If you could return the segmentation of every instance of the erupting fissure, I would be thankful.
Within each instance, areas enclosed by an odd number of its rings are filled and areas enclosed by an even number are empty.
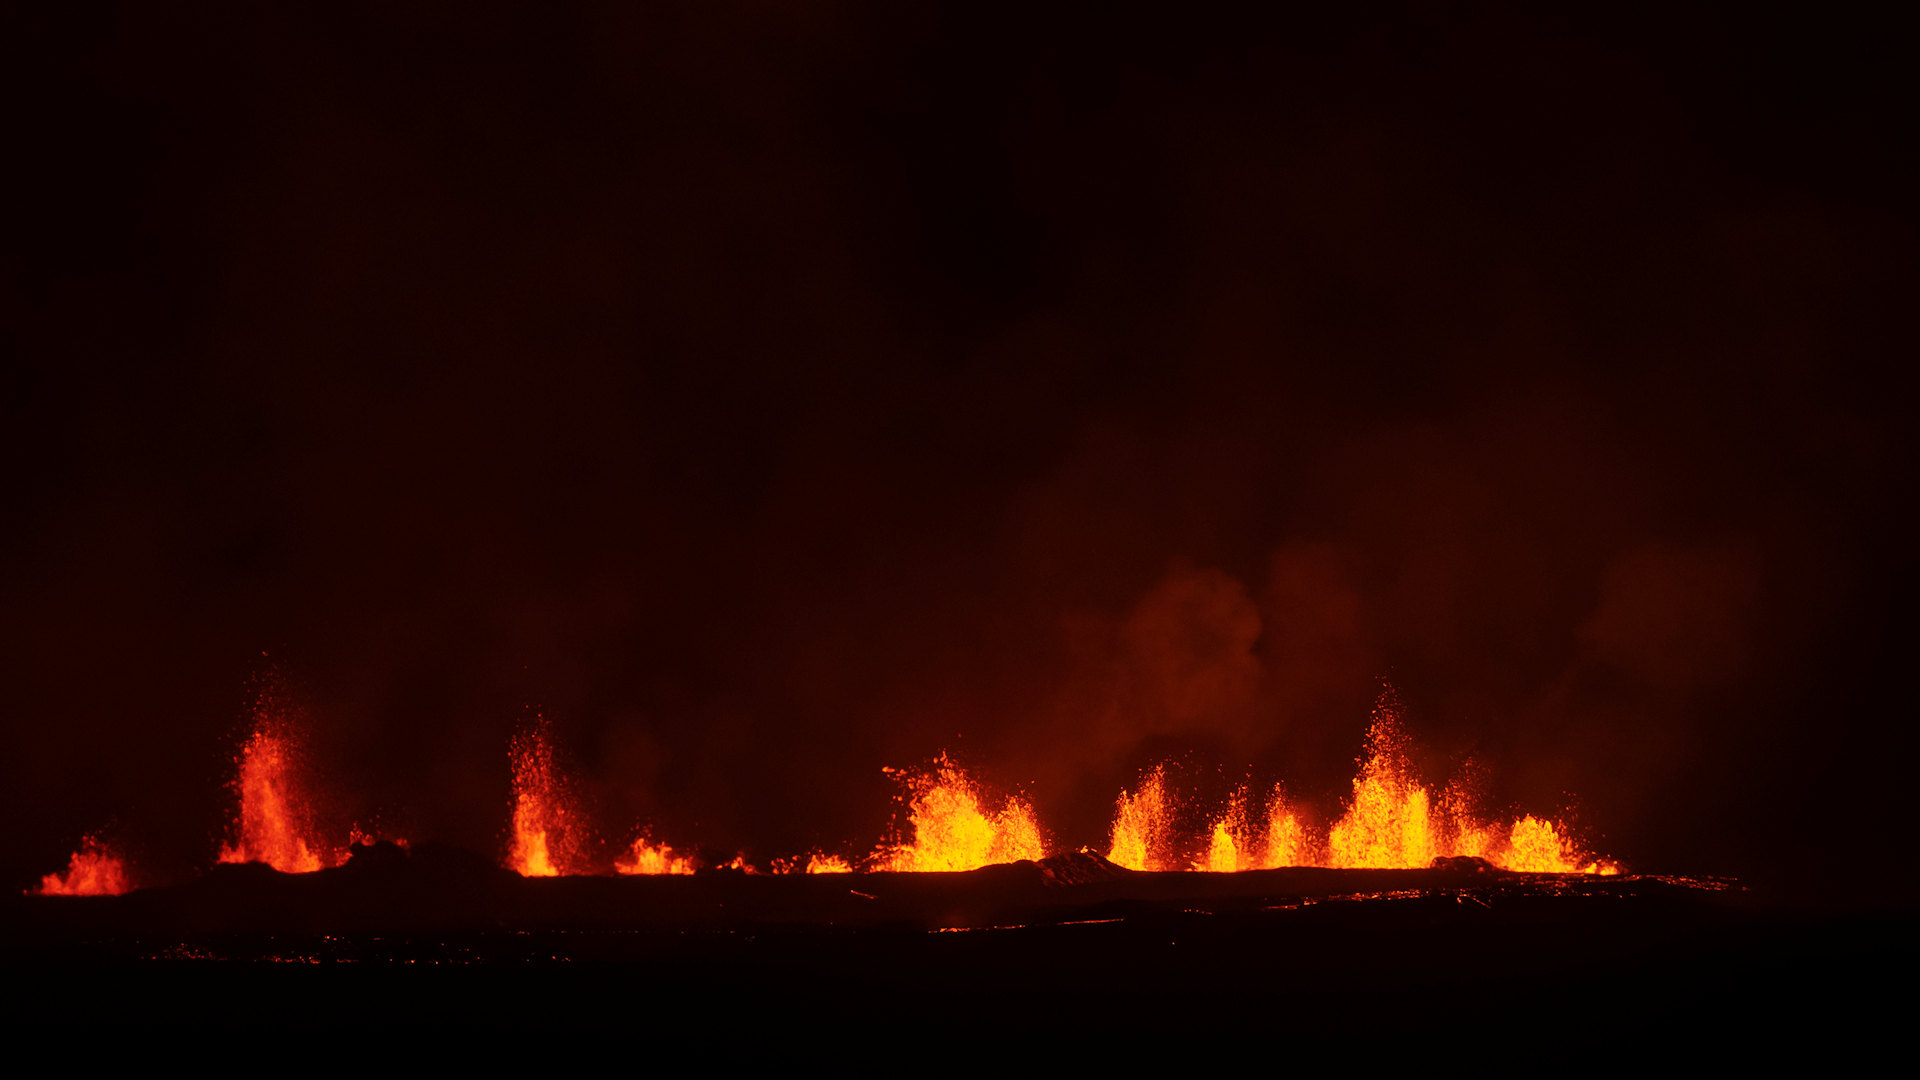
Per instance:
[[[1135,790],[1119,794],[1106,858],[1132,870],[1232,872],[1302,866],[1337,868],[1424,868],[1445,857],[1471,856],[1508,871],[1613,874],[1621,868],[1588,852],[1565,822],[1528,813],[1505,822],[1477,810],[1471,773],[1457,777],[1436,797],[1412,765],[1398,708],[1389,689],[1376,705],[1350,794],[1334,816],[1307,815],[1278,784],[1261,797],[1244,784],[1228,794],[1225,806],[1202,817],[1172,792],[1164,764],[1148,770]],[[861,859],[817,851],[764,864],[774,873],[807,873],[967,871],[994,864],[1045,858],[1048,846],[1031,802],[1017,795],[991,806],[976,781],[943,751],[925,770],[887,770],[901,778],[903,812],[895,837]],[[218,857],[222,863],[260,862],[290,874],[315,871],[344,862],[347,852],[318,843],[311,793],[299,746],[300,719],[277,680],[268,677],[253,704],[253,726],[235,758],[236,816]],[[591,825],[556,762],[548,723],[537,715],[516,730],[509,743],[513,804],[505,865],[527,878],[606,871],[589,856]],[[63,874],[47,874],[30,895],[99,895],[126,892],[132,887],[122,856],[95,837],[87,837]],[[701,868],[700,857],[659,843],[642,827],[612,865],[621,875],[687,875]],[[355,823],[352,843],[372,843],[377,830]],[[718,868],[755,873],[743,853]]]
[[[1474,813],[1464,785],[1450,786],[1439,808],[1411,765],[1399,713],[1388,694],[1376,706],[1351,797],[1322,840],[1311,835],[1278,786],[1268,798],[1263,833],[1256,837],[1250,828],[1244,787],[1233,794],[1226,810],[1215,819],[1203,853],[1191,863],[1183,860],[1173,828],[1174,804],[1167,790],[1164,766],[1148,771],[1137,792],[1122,792],[1116,807],[1108,859],[1129,869],[1159,871],[1191,868],[1219,872],[1297,866],[1344,868],[1422,868],[1440,857],[1474,856],[1511,871],[1616,874],[1619,867],[1586,853],[1562,823],[1527,815],[1503,826]]]

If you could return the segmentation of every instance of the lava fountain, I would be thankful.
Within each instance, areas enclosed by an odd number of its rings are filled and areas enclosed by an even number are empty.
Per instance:
[[[1308,860],[1308,840],[1306,826],[1287,798],[1283,787],[1277,784],[1267,800],[1267,816],[1258,867],[1263,869],[1305,865]]]
[[[1367,740],[1367,748],[1347,811],[1333,826],[1328,839],[1326,865],[1338,868],[1404,868],[1430,865],[1436,857],[1474,856],[1510,871],[1617,874],[1619,868],[1584,851],[1564,824],[1527,814],[1503,826],[1474,812],[1464,783],[1449,784],[1436,811],[1430,791],[1420,782],[1408,758],[1405,731],[1390,694],[1384,694],[1375,709]]]
[[[513,793],[511,837],[506,867],[528,877],[549,877],[574,870],[578,844],[577,813],[573,801],[555,767],[549,729],[544,717],[536,716],[514,734],[509,747]]]
[[[297,716],[280,687],[270,684],[261,690],[254,707],[254,727],[236,759],[237,772],[233,784],[239,804],[233,839],[222,847],[218,860],[223,863],[261,862],[283,872],[298,873],[315,871],[342,862],[342,855],[313,841],[313,814],[299,749]]]
[[[1416,778],[1405,754],[1405,736],[1397,710],[1385,696],[1376,706],[1368,733],[1366,750],[1346,813],[1333,826],[1329,834],[1327,865],[1338,868],[1402,868],[1427,866],[1441,853],[1428,791]]]
[[[652,844],[646,836],[642,835],[634,840],[627,854],[615,860],[615,870],[622,875],[677,875],[694,873],[696,868],[694,859],[690,856],[676,855],[666,844]]]
[[[998,811],[990,814],[983,806],[981,793],[971,777],[943,752],[929,772],[904,774],[912,841],[882,846],[870,859],[874,869],[912,872],[973,870],[986,865],[1045,857],[1045,846],[1031,805],[1021,798],[1009,798]],[[809,873],[837,871],[840,867],[809,863]]]
[[[1191,869],[1218,872],[1298,866],[1320,866],[1343,869],[1425,868],[1441,857],[1473,856],[1511,871],[1612,874],[1620,868],[1585,852],[1565,824],[1529,814],[1504,824],[1475,813],[1466,782],[1451,783],[1438,801],[1413,769],[1399,712],[1388,691],[1376,705],[1350,798],[1325,834],[1310,833],[1303,817],[1278,785],[1267,799],[1264,822],[1258,833],[1252,828],[1245,787],[1234,792],[1226,808],[1212,818],[1211,831]],[[1109,860],[1128,869],[1158,871],[1187,869],[1174,826],[1175,799],[1168,791],[1164,765],[1148,771],[1137,791],[1121,792],[1110,833]]]
[[[1214,872],[1233,872],[1256,868],[1257,864],[1247,818],[1246,791],[1244,787],[1235,791],[1231,797],[1226,812],[1214,820],[1205,857],[1193,867],[1198,870]]]
[[[1172,809],[1167,796],[1164,767],[1156,767],[1147,774],[1137,793],[1123,791],[1117,804],[1108,857],[1114,864],[1133,870],[1167,870],[1180,868],[1170,864],[1169,849],[1172,829]]]
[[[38,890],[28,890],[28,895],[63,896],[102,896],[123,894],[131,890],[131,881],[123,859],[95,836],[84,837],[79,849],[71,857],[65,875],[51,874],[43,876]]]

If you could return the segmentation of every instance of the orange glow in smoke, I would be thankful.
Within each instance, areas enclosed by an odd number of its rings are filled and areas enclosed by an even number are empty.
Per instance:
[[[546,720],[537,717],[517,731],[509,744],[513,791],[512,834],[506,867],[528,877],[548,877],[571,871],[577,843],[576,815],[571,800],[556,771]]]
[[[38,890],[28,890],[28,895],[91,896],[120,895],[131,890],[130,879],[123,860],[96,837],[88,836],[71,856],[68,869],[64,875],[52,874],[43,876]]]
[[[1020,798],[1009,798],[997,813],[989,814],[983,807],[980,792],[970,777],[943,753],[929,773],[906,775],[912,841],[876,850],[872,860],[875,869],[916,872],[970,870],[993,864],[1044,858],[1045,852],[1041,832],[1030,805]]]
[[[237,775],[233,783],[239,802],[234,838],[222,848],[218,860],[223,863],[261,862],[285,873],[313,872],[342,862],[342,853],[326,848],[313,839],[313,813],[298,749],[295,719],[282,690],[272,685],[263,690],[255,708],[255,726],[236,759]]]

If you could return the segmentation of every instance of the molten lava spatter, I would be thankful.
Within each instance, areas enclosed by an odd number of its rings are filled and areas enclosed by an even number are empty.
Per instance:
[[[1423,868],[1443,856],[1475,856],[1503,869],[1522,872],[1619,873],[1619,867],[1586,854],[1563,824],[1528,815],[1504,825],[1474,813],[1467,783],[1449,785],[1438,808],[1410,762],[1398,712],[1389,691],[1376,707],[1349,803],[1324,836],[1314,836],[1278,786],[1268,799],[1263,834],[1255,838],[1250,828],[1245,789],[1237,791],[1213,823],[1192,869],[1217,872],[1297,866],[1344,868]],[[1173,805],[1163,768],[1157,767],[1146,775],[1138,792],[1123,792],[1117,804],[1108,859],[1133,870],[1185,869],[1173,829]]]
[[[1359,777],[1354,780],[1354,797],[1345,815],[1335,824],[1329,838],[1327,866],[1404,868],[1430,865],[1435,856],[1472,856],[1482,858],[1503,869],[1522,872],[1615,873],[1618,867],[1591,858],[1571,839],[1565,825],[1527,815],[1506,825],[1483,818],[1472,809],[1469,784],[1455,783],[1446,788],[1436,812],[1430,791],[1420,783],[1407,757],[1405,735],[1389,693],[1376,708]]]
[[[660,875],[693,874],[696,868],[692,857],[675,855],[668,846],[652,844],[644,835],[634,840],[627,854],[617,859],[615,863],[616,871],[623,875]]]
[[[1327,865],[1338,868],[1403,868],[1428,866],[1440,852],[1428,792],[1415,778],[1404,753],[1404,736],[1396,711],[1384,699],[1376,707],[1360,772],[1353,782],[1353,798],[1345,814],[1334,824],[1329,835]]]
[[[1440,858],[1470,856],[1514,872],[1618,874],[1619,865],[1592,857],[1566,822],[1526,814],[1510,821],[1479,810],[1480,776],[1469,764],[1435,797],[1413,764],[1390,688],[1376,705],[1350,796],[1335,815],[1305,815],[1277,784],[1262,803],[1243,785],[1232,792],[1225,807],[1203,818],[1170,790],[1164,765],[1146,772],[1136,791],[1122,791],[1116,804],[1107,859],[1131,870],[1230,872],[1302,866],[1337,868],[1425,868]],[[929,770],[903,771],[905,818],[895,837],[860,862],[863,869],[902,872],[961,871],[1046,856],[1046,843],[1031,804],[1017,796],[990,810],[973,779],[943,752]],[[310,784],[300,759],[299,718],[279,684],[269,679],[255,702],[253,728],[235,757],[237,811],[221,862],[261,862],[288,873],[315,871],[344,862],[346,851],[318,843]],[[590,872],[585,853],[590,830],[557,766],[547,723],[536,715],[511,737],[512,807],[506,867],[531,878]],[[46,875],[37,894],[98,896],[130,889],[124,861],[96,839],[88,837],[64,874]],[[613,864],[619,874],[686,875],[699,868],[755,872],[742,854],[723,866],[710,866],[641,834]],[[817,851],[805,856],[772,860],[772,873],[851,873],[855,861]],[[352,845],[374,845],[384,833],[376,821],[352,826]]]
[[[123,859],[96,837],[88,836],[71,856],[68,869],[64,875],[52,874],[43,876],[38,890],[29,890],[29,895],[92,896],[120,895],[131,890],[131,882]]]
[[[513,735],[510,745],[513,790],[512,833],[507,861],[507,867],[527,877],[547,877],[573,871],[579,832],[573,802],[555,769],[548,729],[544,718],[536,717]]]
[[[1263,869],[1307,865],[1311,864],[1306,827],[1286,798],[1283,788],[1277,784],[1268,799],[1266,824],[1262,840],[1258,866]]]
[[[1248,826],[1246,799],[1246,790],[1242,788],[1232,793],[1226,813],[1214,821],[1206,854],[1193,869],[1212,872],[1232,872],[1257,868],[1253,839]]]
[[[285,873],[313,872],[342,862],[342,855],[314,840],[313,813],[306,774],[300,759],[296,715],[278,686],[268,685],[256,700],[254,728],[237,757],[237,774],[233,784],[239,803],[234,838],[222,848],[218,860],[223,863],[261,862]]]
[[[1175,869],[1168,849],[1172,826],[1172,811],[1167,798],[1164,768],[1156,767],[1146,775],[1137,793],[1122,792],[1117,805],[1108,856],[1109,861],[1128,869],[1150,871]]]
[[[989,815],[982,806],[980,793],[970,777],[943,753],[930,772],[907,776],[911,841],[878,849],[871,860],[876,869],[911,872],[972,870],[983,866],[1026,859],[1037,860],[1045,856],[1044,843],[1030,804],[1018,798],[1009,798],[997,813]],[[832,872],[811,867],[808,872]]]
[[[770,867],[773,874],[829,874],[854,872],[854,867],[848,860],[839,856],[815,852],[803,857],[784,857],[772,859]]]
[[[1562,834],[1556,823],[1527,815],[1514,822],[1508,832],[1506,848],[1495,859],[1498,865],[1507,870],[1533,872],[1602,872],[1598,866],[1582,866],[1586,861]]]
[[[404,850],[410,846],[406,838],[386,833],[378,824],[364,824],[356,821],[349,829],[349,848],[372,846],[383,842],[392,844]]]

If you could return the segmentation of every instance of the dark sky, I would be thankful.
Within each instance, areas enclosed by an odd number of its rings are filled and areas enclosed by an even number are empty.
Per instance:
[[[1822,12],[1779,22],[1749,8],[1575,21],[1509,8],[1428,3],[1306,17],[1130,17],[1097,5],[377,3],[286,13],[271,5],[62,5],[5,14],[10,197],[4,217],[0,682],[6,692],[3,868],[23,883],[58,866],[81,833],[108,826],[158,876],[210,862],[227,813],[222,785],[253,681],[277,672],[303,706],[325,815],[497,851],[506,819],[508,733],[534,709],[548,717],[609,845],[649,822],[661,838],[763,855],[870,846],[892,812],[884,765],[914,765],[949,747],[996,786],[1026,789],[1063,845],[1101,842],[1114,795],[1150,761],[1173,755],[1191,784],[1278,780],[1329,804],[1349,776],[1380,680],[1392,681],[1436,780],[1472,756],[1501,806],[1574,811],[1602,849],[1641,868],[1829,878],[1910,826],[1911,428],[1915,151],[1910,69],[1890,29]]]

